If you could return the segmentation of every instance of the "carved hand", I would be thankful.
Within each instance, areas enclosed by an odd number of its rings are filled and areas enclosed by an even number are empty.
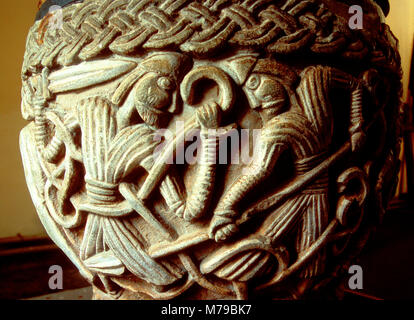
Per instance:
[[[355,152],[359,151],[362,147],[365,142],[366,138],[366,137],[365,133],[361,130],[362,131],[358,131],[351,135],[351,143],[352,151]]]
[[[181,218],[183,218],[183,217],[185,210],[185,205],[184,201],[180,201],[182,200],[179,201],[172,205],[170,209],[175,213],[175,215]]]
[[[235,223],[233,219],[227,216],[226,212],[222,211],[216,211],[214,216],[211,222],[209,230],[209,236],[217,242],[224,241],[229,238],[238,231],[237,225]],[[235,212],[232,210],[226,210],[231,211],[230,215],[234,216]]]
[[[196,114],[197,120],[200,125],[202,129],[216,129],[219,127],[221,115],[221,109],[217,103],[213,102],[205,105],[198,109]]]
[[[361,75],[360,83],[361,83],[372,95],[374,91],[377,85],[378,85],[379,79],[378,71],[377,71],[374,69],[370,69],[366,71]]]

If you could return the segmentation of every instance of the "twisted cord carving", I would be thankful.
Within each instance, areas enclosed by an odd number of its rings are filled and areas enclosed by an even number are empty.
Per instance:
[[[41,22],[32,27],[29,37],[23,68],[23,75],[30,73],[37,73],[40,67],[66,66],[109,53],[128,55],[144,50],[155,50],[168,49],[185,52],[195,56],[206,56],[225,46],[239,48],[261,47],[270,53],[287,54],[305,49],[318,53],[330,54],[339,52],[346,58],[362,58],[369,54],[368,45],[360,39],[356,39],[347,26],[347,21],[332,14],[317,0],[242,0],[238,1],[230,0],[104,0],[100,1],[87,0],[64,9],[62,29],[40,28]]]

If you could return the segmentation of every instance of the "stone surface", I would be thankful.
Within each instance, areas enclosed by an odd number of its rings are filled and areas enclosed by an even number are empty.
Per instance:
[[[22,114],[30,123],[21,132],[20,145],[29,189],[40,218],[50,236],[94,287],[95,299],[171,299],[177,297],[192,299],[247,299],[250,295],[286,299],[315,294],[341,273],[364,245],[372,229],[381,219],[396,182],[399,150],[399,124],[400,65],[396,40],[384,22],[380,9],[372,0],[338,1],[331,0],[231,1],[222,0],[116,1],[85,1],[66,6],[60,12],[61,24],[56,23],[56,13],[51,13],[35,23],[29,33],[22,71]],[[351,30],[348,25],[349,5],[360,4],[364,11],[364,30]]]

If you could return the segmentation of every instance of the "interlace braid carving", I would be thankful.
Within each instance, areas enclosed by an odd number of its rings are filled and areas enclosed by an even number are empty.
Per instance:
[[[346,58],[364,58],[369,51],[360,34],[351,32],[346,21],[335,16],[318,0],[239,0],[202,0],[198,1],[182,0],[105,0],[101,2],[88,0],[63,9],[64,18],[62,29],[40,28],[38,23],[33,27],[29,35],[27,48],[32,48],[26,52],[23,67],[23,75],[39,72],[39,68],[72,65],[110,52],[122,55],[136,54],[143,50],[177,50],[197,56],[208,56],[223,47],[244,48],[261,47],[270,53],[289,54],[306,48],[315,53],[331,54],[340,52]],[[278,2],[284,3],[279,7],[275,6]],[[390,53],[383,52],[387,59]],[[372,61],[379,61],[376,56]]]

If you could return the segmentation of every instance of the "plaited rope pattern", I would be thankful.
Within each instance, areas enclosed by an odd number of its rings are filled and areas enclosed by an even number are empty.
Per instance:
[[[41,22],[32,27],[29,37],[23,68],[23,76],[38,72],[42,67],[66,66],[107,54],[135,55],[143,50],[171,50],[185,52],[194,56],[210,56],[222,47],[245,48],[260,48],[268,52],[283,55],[305,50],[321,54],[340,53],[343,57],[361,59],[369,55],[370,62],[377,63],[398,59],[395,52],[381,50],[381,44],[365,42],[360,32],[351,32],[345,19],[335,16],[319,0],[242,0],[238,1],[224,0],[103,0],[99,2],[94,0],[87,0],[63,9],[63,26],[58,30],[46,27],[40,28]]]

